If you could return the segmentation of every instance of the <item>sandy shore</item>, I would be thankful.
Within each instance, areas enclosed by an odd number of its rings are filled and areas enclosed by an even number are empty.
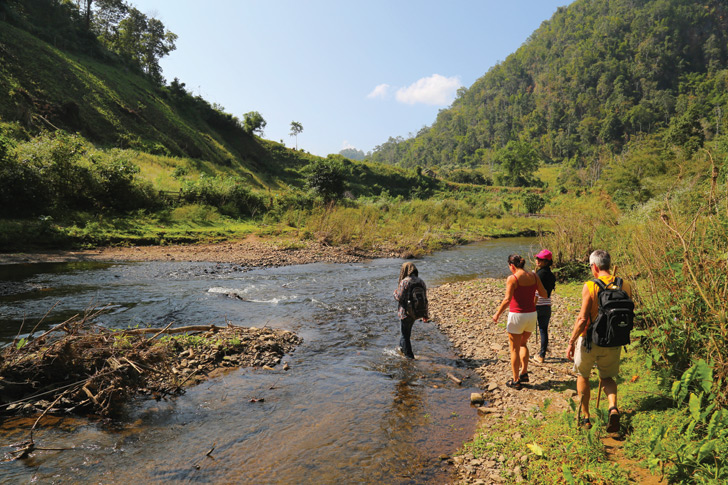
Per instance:
[[[545,419],[544,415],[533,410],[541,406],[546,398],[551,400],[550,411],[568,409],[568,401],[576,395],[575,378],[571,373],[572,365],[565,357],[566,346],[578,309],[579,302],[558,296],[558,287],[552,296],[553,304],[549,335],[549,352],[543,365],[533,361],[540,345],[537,332],[532,335],[528,345],[532,358],[528,369],[530,381],[519,391],[506,387],[505,382],[512,377],[507,334],[505,330],[506,314],[502,315],[498,324],[492,323],[492,317],[504,296],[505,280],[480,279],[470,281],[447,284],[428,290],[433,320],[450,339],[460,355],[470,363],[482,379],[480,384],[487,404],[479,409],[480,418],[479,427],[486,430],[500,420],[519,422],[530,416]],[[461,483],[499,483],[503,481],[501,474],[503,463],[496,457],[476,459],[471,453],[452,458]],[[565,387],[569,386],[566,391],[556,391]],[[512,470],[505,470],[507,474],[513,474]]]

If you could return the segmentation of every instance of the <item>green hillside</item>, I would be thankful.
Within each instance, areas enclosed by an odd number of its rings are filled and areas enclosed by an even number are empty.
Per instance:
[[[525,41],[521,48],[486,73],[470,87],[461,89],[451,107],[440,112],[435,122],[410,139],[391,139],[376,150],[370,159],[407,167],[418,165],[441,168],[473,167],[497,177],[505,172],[509,157],[533,156],[539,163],[563,163],[560,185],[592,186],[603,177],[613,189],[615,184],[626,193],[623,208],[646,201],[651,194],[660,192],[659,184],[648,179],[669,171],[670,160],[688,159],[708,142],[723,140],[727,132],[728,93],[728,4],[718,0],[576,0],[572,5],[560,9]],[[650,163],[641,162],[642,170],[633,170],[628,159],[637,150],[649,156]],[[502,182],[528,186],[533,180],[509,181],[503,177]]]

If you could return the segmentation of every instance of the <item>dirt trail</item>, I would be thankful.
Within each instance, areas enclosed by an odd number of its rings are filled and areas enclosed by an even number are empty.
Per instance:
[[[576,399],[575,376],[571,371],[573,364],[565,358],[566,346],[579,305],[578,301],[561,297],[557,292],[552,295],[553,309],[549,330],[549,351],[543,364],[533,361],[540,345],[536,331],[528,340],[532,359],[528,369],[530,381],[520,392],[506,387],[505,382],[512,377],[507,334],[505,330],[505,315],[501,316],[499,324],[492,323],[492,317],[504,296],[505,280],[479,279],[470,281],[447,284],[430,289],[431,318],[448,336],[462,357],[467,359],[476,366],[476,371],[482,378],[481,386],[486,402],[479,426],[488,428],[497,420],[507,420],[515,424],[521,422],[526,415],[533,416],[534,408],[541,407],[546,399],[551,400],[549,411],[558,412],[569,409],[569,401]],[[503,463],[494,459],[477,459],[471,454],[454,457],[457,478],[462,483],[503,483],[502,472],[515,476],[522,470],[502,470]],[[608,438],[604,440],[609,458],[627,468],[636,483],[660,484],[659,479],[624,456],[622,448],[623,441]],[[536,418],[546,419],[539,413]]]

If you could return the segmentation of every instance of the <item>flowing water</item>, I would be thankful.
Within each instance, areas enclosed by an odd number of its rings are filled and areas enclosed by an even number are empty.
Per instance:
[[[0,483],[119,483],[123,482],[278,483],[440,483],[448,480],[448,470],[439,456],[452,453],[475,432],[476,412],[469,404],[469,394],[476,391],[477,378],[456,355],[449,342],[433,323],[416,322],[413,333],[414,362],[398,354],[399,324],[392,295],[402,260],[382,259],[356,264],[312,264],[248,271],[230,264],[165,262],[155,263],[79,263],[11,265],[0,266],[0,282],[6,296],[0,296],[0,344],[29,333],[41,319],[40,330],[91,307],[111,306],[100,322],[111,327],[222,324],[227,320],[237,325],[290,329],[305,341],[283,360],[291,370],[235,369],[188,389],[184,395],[163,401],[139,400],[130,403],[124,416],[110,424],[77,418],[52,418],[33,433],[37,447],[67,449],[63,451],[39,451],[24,461],[0,463]],[[531,254],[534,239],[517,238],[483,242],[440,252],[415,262],[427,285],[485,276],[498,277],[507,274],[506,257],[511,253]],[[34,418],[13,418],[0,422],[0,454],[14,450],[8,445],[27,439]],[[460,387],[447,377],[448,372],[465,379]]]

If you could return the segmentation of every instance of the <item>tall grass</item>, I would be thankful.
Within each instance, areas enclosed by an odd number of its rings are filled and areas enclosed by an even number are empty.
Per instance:
[[[540,237],[542,247],[550,249],[554,255],[553,268],[558,278],[562,281],[577,279],[583,279],[589,277],[586,264],[590,253],[596,249],[608,249],[609,243],[613,238],[613,232],[618,222],[619,210],[608,195],[597,191],[591,196],[577,197],[573,196],[563,197],[552,206],[551,213],[553,214],[552,231],[543,233]]]
[[[668,198],[656,208],[656,218],[632,227],[630,244],[625,244],[624,251],[640,276],[638,289],[642,306],[642,318],[646,331],[645,345],[648,350],[648,361],[668,366],[673,377],[679,377],[697,358],[703,358],[712,363],[717,376],[728,384],[728,276],[728,199],[723,197],[695,212],[683,210],[687,205],[679,193]],[[705,190],[705,200],[710,200],[710,192]]]

